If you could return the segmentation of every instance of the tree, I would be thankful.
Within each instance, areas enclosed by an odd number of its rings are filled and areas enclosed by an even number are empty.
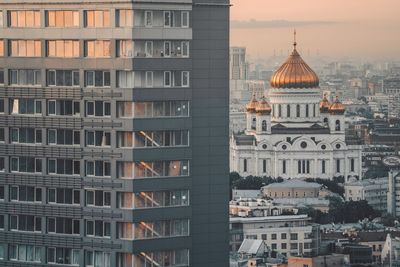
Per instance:
[[[264,186],[273,183],[279,182],[283,182],[282,178],[275,178],[263,176],[263,177],[256,176],[252,176],[242,177],[237,173],[236,172],[232,172],[231,174],[230,172],[230,181],[231,189],[237,189],[258,190],[262,188]]]
[[[328,190],[334,193],[336,193],[343,197],[344,194],[344,188],[340,185],[338,183],[339,180],[335,181],[335,180],[333,181],[325,179],[317,178],[318,179],[308,178],[307,177],[306,182],[312,182],[317,183],[323,185],[328,188]],[[336,178],[339,179],[340,179],[340,177]],[[343,179],[344,181],[344,178]]]

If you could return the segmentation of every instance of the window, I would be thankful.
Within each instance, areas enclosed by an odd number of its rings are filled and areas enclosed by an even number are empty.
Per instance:
[[[120,40],[119,39],[117,48],[118,46],[117,56],[119,57],[128,58],[132,58],[134,55],[134,42],[131,40]]]
[[[272,234],[271,235],[271,239],[273,240],[277,240],[277,235],[278,234],[274,233]]]
[[[154,72],[152,71],[146,71],[145,74],[145,78],[146,78],[145,82],[145,86],[148,87],[153,87],[153,80]]]
[[[150,262],[154,263],[155,266],[189,266],[189,249],[180,249],[182,250],[164,251],[159,251],[148,253],[142,253],[133,255],[125,253],[118,253],[117,256],[118,267],[125,267],[132,266],[132,261],[139,266],[146,266]]]
[[[64,28],[79,27],[79,11],[73,11],[53,10],[48,10],[50,11],[46,11],[46,26],[49,27],[57,27]]]
[[[169,41],[165,41],[164,44],[164,55],[162,56],[166,57],[170,57],[171,55],[171,42]]]
[[[118,192],[117,196],[119,208],[126,209],[132,209],[155,208],[159,207],[180,206],[189,206],[189,190],[175,190],[173,191],[166,191],[144,192],[135,193],[125,192]]]
[[[86,104],[86,115],[89,117],[93,116],[98,117],[110,117],[111,115],[111,103],[106,101],[87,101]]]
[[[34,216],[28,215],[10,215],[10,230],[13,231],[20,231],[37,232],[41,232],[41,217]]]
[[[71,205],[71,204],[75,205],[79,205],[80,203],[80,192],[79,190],[64,188],[49,188],[48,191],[48,203],[53,204],[66,204]]]
[[[296,233],[291,233],[290,236],[290,240],[298,240],[298,234]]]
[[[0,99],[0,113],[4,113],[5,112],[4,105],[4,99]]]
[[[51,40],[47,41],[46,53],[47,57],[59,57],[64,58],[79,57],[79,51],[80,53],[79,46],[79,41],[75,40]]]
[[[174,176],[172,177],[189,176],[189,164],[188,160],[182,160],[180,161],[166,161],[144,162],[145,161],[137,162],[117,162],[118,172],[118,177],[123,179],[142,178],[163,177],[167,177]]]
[[[282,163],[282,173],[285,174],[286,174],[287,171],[286,160],[283,160]]]
[[[47,85],[50,86],[63,86],[68,87],[75,86],[79,86],[79,71],[67,70],[48,70],[47,73]]]
[[[161,101],[159,102],[117,102],[118,117],[123,118],[134,118],[132,117],[141,118],[145,118],[168,117],[185,117],[189,116],[189,101]]]
[[[299,118],[300,116],[300,106],[298,103],[296,106],[296,117]]]
[[[148,131],[126,132],[117,132],[117,143],[118,147],[162,147],[183,146],[187,146],[189,143],[188,139],[189,133],[187,130],[178,130],[176,131]]]
[[[353,172],[355,171],[355,161],[353,157],[351,160],[350,158],[350,171]]]
[[[28,69],[15,69],[13,70],[9,70],[10,75],[9,82],[10,85],[26,86],[31,85],[41,85],[41,72],[40,70]]]
[[[287,234],[285,233],[281,233],[281,239],[285,239],[283,240],[287,239]]]
[[[153,25],[153,12],[151,11],[145,11],[145,27],[152,27]]]
[[[28,128],[10,128],[11,143],[32,144],[41,144],[42,142],[42,132],[40,129]]]
[[[281,248],[282,250],[286,250],[287,248],[287,244],[285,243],[281,243]]]
[[[34,246],[30,245],[10,244],[9,247],[9,259],[13,261],[30,262],[36,262],[40,263],[41,261],[41,247]]]
[[[85,251],[85,261],[86,267],[111,267],[111,255],[109,252],[95,251]]]
[[[79,160],[65,159],[48,159],[48,174],[69,175],[80,175],[80,162]]]
[[[85,83],[86,87],[109,87],[110,85],[110,71],[86,71],[85,74]]]
[[[37,28],[40,27],[40,11],[26,10],[21,10],[17,11],[8,11],[9,21],[9,26],[12,27],[28,27],[33,28],[33,27]]]
[[[4,71],[2,70],[0,70],[0,84],[4,84]],[[0,48],[0,57],[1,55],[1,46]],[[1,45],[1,39],[0,41],[0,47]]]
[[[105,222],[102,220],[86,220],[86,236],[103,237],[108,237],[108,239],[111,235],[111,223],[109,222]]]
[[[0,215],[0,230],[4,230],[5,223],[4,220],[5,215]],[[3,259],[4,251],[1,251],[2,248],[3,250],[1,243],[0,245],[0,259]]]
[[[310,160],[298,160],[298,174],[310,174]]]
[[[263,171],[263,173],[266,173],[267,171],[267,163],[265,159],[262,161]]]
[[[3,27],[3,11],[0,11],[0,27]]]
[[[341,129],[340,120],[336,120],[335,125],[335,130],[337,131],[341,131]]]
[[[279,103],[278,106],[278,117],[282,117],[282,107]]]
[[[117,71],[117,87],[122,88],[133,88],[134,86],[134,72],[132,71]]]
[[[189,87],[189,72],[187,71],[183,71],[182,74],[182,87]]]
[[[189,12],[187,11],[182,11],[181,14],[181,26],[184,28],[188,28],[189,26]]]
[[[288,118],[292,116],[291,115],[290,105],[287,105],[287,116]]]
[[[267,124],[266,120],[263,120],[262,123],[262,131],[265,132],[267,131]]]
[[[341,164],[339,163],[341,163],[339,158],[338,160],[337,158],[336,163],[336,172],[339,173],[341,172]]]
[[[307,104],[305,105],[306,109],[306,117],[309,117],[309,105]]]
[[[4,40],[0,40],[0,56],[3,57],[4,55]],[[4,73],[3,74],[4,76]]]
[[[326,162],[327,161],[323,160],[321,162],[322,173],[325,174],[326,172]]]
[[[111,55],[111,51],[110,40],[93,40],[91,41],[85,41],[85,57],[95,58],[99,58],[110,57]]]
[[[313,104],[313,117],[316,117],[316,104]]]
[[[171,87],[172,85],[172,75],[171,71],[165,71],[164,74],[164,87]]]
[[[69,130],[61,129],[49,129],[48,132],[48,144],[51,145],[80,145],[80,131]]]
[[[79,250],[67,248],[61,248],[59,247],[55,248],[49,247],[47,250],[47,263],[56,264],[60,264],[79,265],[80,263],[79,254]]]
[[[15,57],[41,57],[41,41],[39,40],[10,40],[10,56]]]
[[[105,27],[109,27],[111,26],[110,21],[110,11],[106,10],[87,10],[89,11],[85,11],[85,26],[88,27],[101,28]]]
[[[4,186],[0,186],[0,200],[4,200],[5,192],[5,187]]]
[[[247,159],[243,159],[243,172],[247,172]]]
[[[134,232],[134,237],[136,240],[141,239],[146,239],[166,237],[173,236],[185,236],[189,235],[189,219],[181,219],[179,220],[170,220],[150,222],[145,222],[135,223],[134,226],[135,231]],[[117,233],[121,225],[122,224],[117,224]]]
[[[152,57],[153,55],[153,41],[146,41],[145,44],[145,57]]]
[[[42,171],[42,160],[40,159],[35,158],[31,157],[11,157],[11,172],[33,173],[41,173]]]
[[[95,161],[87,161],[86,164],[86,174],[87,176],[104,177],[110,177],[111,175],[111,163],[106,161],[103,161],[97,160]]]
[[[76,235],[80,233],[80,221],[75,219],[59,217],[51,217],[47,219],[47,221],[48,233]]]
[[[48,100],[48,115],[51,116],[79,116],[80,114],[80,103],[79,101],[65,100]]]
[[[189,42],[187,41],[182,41],[181,45],[182,49],[182,57],[189,57]]]
[[[41,202],[42,200],[42,190],[43,189],[30,186],[11,186],[10,189],[10,199],[11,201],[30,202]]]
[[[117,11],[117,23],[118,27],[133,27],[134,18],[133,17],[133,10],[122,10],[122,9]]]
[[[10,102],[10,106],[11,114],[33,115],[40,114],[41,114],[42,110],[41,106],[41,102],[40,100],[30,99],[11,99]]]
[[[111,132],[99,131],[86,131],[86,144],[87,146],[104,147],[109,147],[111,144]]]
[[[168,27],[167,28],[172,26],[172,14],[174,14],[170,11],[164,11],[164,27]]]
[[[98,207],[111,207],[111,192],[107,191],[97,190],[86,190],[86,204],[89,208],[91,206]]]
[[[0,142],[3,143],[5,142],[5,129],[4,128],[0,128]]]

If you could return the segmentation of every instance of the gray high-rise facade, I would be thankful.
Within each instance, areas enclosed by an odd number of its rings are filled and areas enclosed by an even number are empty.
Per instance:
[[[172,266],[221,267],[228,266],[228,186],[229,34],[229,0],[0,0],[0,266],[49,266],[122,267]]]

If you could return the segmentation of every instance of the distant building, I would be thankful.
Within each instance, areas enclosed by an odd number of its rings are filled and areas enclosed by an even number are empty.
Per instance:
[[[387,234],[385,243],[384,244],[381,255],[381,266],[386,267],[396,267],[400,266],[400,239],[397,237],[393,237],[389,234]]]
[[[261,188],[262,193],[265,197],[269,197],[274,199],[281,198],[318,198],[319,192],[321,185],[317,183],[311,183],[300,180],[295,179],[291,179],[280,183],[273,183]]]
[[[297,210],[293,211],[293,209],[284,207],[286,206],[281,206],[274,204],[271,200],[259,199],[239,199],[235,200],[231,200],[229,203],[229,213],[231,217],[257,217],[278,216],[285,212],[290,212],[297,213]]]
[[[332,254],[330,255],[324,255],[312,257],[296,257],[292,256],[288,258],[288,267],[329,267],[333,266],[340,267],[346,267],[350,266],[350,260],[348,255],[340,254]]]
[[[240,245],[244,239],[258,239],[263,240],[269,249],[286,256],[295,255],[309,255],[307,256],[317,255],[319,251],[320,237],[319,225],[313,224],[310,222],[311,218],[306,215],[289,215],[285,216],[249,217],[251,218],[230,217],[230,226],[231,236],[230,243],[231,251],[237,251]]]
[[[248,79],[248,64],[246,61],[246,48],[244,47],[231,47],[230,50],[230,79],[233,80],[244,80]]]
[[[362,156],[363,168],[376,167],[381,167],[382,165],[382,160],[387,156],[397,155],[396,149],[392,146],[375,144],[377,145],[363,145]]]
[[[232,200],[236,200],[246,198],[250,199],[250,198],[254,199],[261,198],[262,195],[260,190],[250,190],[236,189],[232,189]]]
[[[387,176],[382,178],[358,180],[346,182],[344,187],[345,191],[345,201],[352,201],[367,200],[368,204],[376,210],[383,212],[387,212],[387,200],[388,184],[388,180]]]

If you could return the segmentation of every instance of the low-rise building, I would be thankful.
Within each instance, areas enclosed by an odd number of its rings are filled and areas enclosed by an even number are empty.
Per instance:
[[[311,218],[306,215],[289,215],[285,216],[277,216],[255,217],[246,218],[238,217],[230,217],[230,233],[231,237],[230,242],[231,251],[237,251],[244,239],[258,239],[263,240],[269,249],[286,256],[295,255],[307,255],[309,256],[318,255],[320,240],[320,235],[319,226],[310,222]]]
[[[355,180],[347,182],[344,187],[345,191],[345,201],[356,201],[365,200],[376,210],[383,212],[387,212],[387,200],[388,184],[388,180],[387,176],[382,178],[372,179],[359,180]]]
[[[319,192],[321,185],[316,183],[311,183],[296,179],[292,179],[279,183],[273,183],[263,187],[261,190],[264,196],[269,197],[274,199],[281,198],[318,198]]]
[[[290,207],[282,206],[274,204],[271,200],[259,199],[245,198],[234,200],[229,202],[229,212],[230,216],[235,217],[259,217],[274,216],[278,216],[284,213],[297,213],[297,209],[294,209]]]
[[[344,267],[350,266],[350,260],[348,255],[340,254],[332,254],[330,255],[324,255],[313,257],[289,257],[288,262],[288,267],[325,267],[329,266]]]

